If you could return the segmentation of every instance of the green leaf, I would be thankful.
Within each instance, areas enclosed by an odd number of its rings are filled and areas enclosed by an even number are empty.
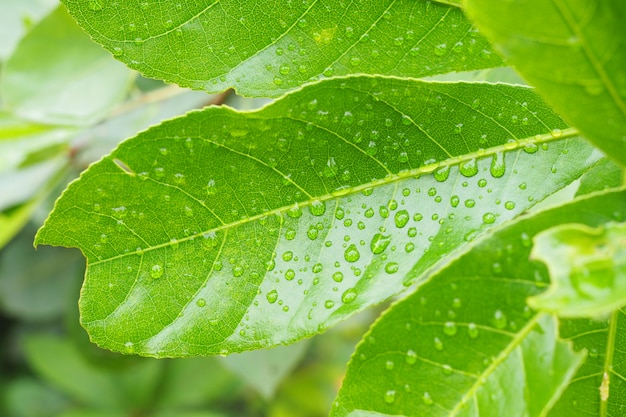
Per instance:
[[[20,117],[41,123],[65,125],[89,125],[101,119],[115,104],[123,99],[131,82],[133,74],[90,40],[88,36],[78,27],[64,9],[60,7],[44,19],[25,36],[3,68],[0,89],[4,107]]]
[[[622,0],[590,1],[562,0],[547,1],[541,0],[510,1],[492,0],[465,0],[466,11],[486,36],[511,64],[515,65],[522,75],[543,94],[546,99],[569,123],[578,128],[584,135],[621,165],[626,165],[626,78],[624,72],[626,57],[622,52],[626,46],[626,33],[623,29],[623,23],[626,18],[626,3]]]
[[[19,1],[4,1],[2,4],[2,12],[0,15],[0,61],[4,61],[11,53],[24,34],[29,30],[31,26],[42,18],[52,10],[58,4],[56,0],[21,0]]]
[[[3,384],[0,398],[3,414],[13,417],[50,417],[57,416],[60,412],[68,407],[68,401],[59,393],[40,381],[33,378],[21,376],[13,379],[8,383]]]
[[[535,237],[531,258],[546,263],[552,279],[551,289],[528,300],[530,306],[536,309],[551,312],[563,317],[597,317],[609,314],[626,304],[626,223],[609,223],[599,228],[592,228],[578,224],[565,224],[545,231]]]
[[[331,416],[367,417],[399,415],[408,416],[503,416],[536,417],[545,415],[583,360],[586,354],[574,352],[570,344],[558,340],[557,321],[549,315],[540,315],[512,334],[498,329],[497,324],[467,324],[467,335],[456,336],[457,324],[451,321],[443,322],[436,319],[428,323],[422,323],[425,308],[420,302],[419,292],[400,305],[393,306],[394,314],[385,315],[372,330],[366,342],[359,347],[351,364],[348,375]],[[443,353],[445,344],[457,343],[459,348],[453,347],[456,357]],[[481,342],[467,343],[472,337],[477,338],[472,332],[481,332]],[[354,382],[354,374],[367,375],[367,381]],[[398,334],[411,334],[409,341],[398,338]],[[468,348],[472,344],[470,353],[461,353],[462,347]],[[431,328],[412,331],[412,326]],[[443,357],[453,364],[437,362]],[[487,342],[496,345],[487,349]],[[415,349],[403,349],[407,345]],[[434,339],[426,337],[437,334]]]
[[[229,353],[291,342],[316,333],[358,311],[402,291],[461,246],[520,213],[584,173],[599,159],[601,154],[573,133],[527,88],[504,85],[428,83],[412,80],[359,77],[326,81],[304,88],[256,112],[239,113],[227,108],[209,108],[159,125],[128,141],[92,167],[67,189],[36,238],[36,243],[78,247],[87,258],[88,269],[80,304],[83,325],[95,343],[112,350],[154,356],[182,356]]]
[[[70,12],[91,36],[124,63],[148,76],[196,89],[217,93],[232,87],[245,96],[276,96],[317,78],[361,73],[370,74],[420,77],[440,73],[493,67],[501,64],[501,60],[471,26],[458,8],[428,2],[409,0],[370,2],[366,5],[356,3],[331,5],[316,1],[306,2],[220,0],[206,0],[183,4],[174,0],[161,1],[157,4],[137,0],[113,3],[102,0],[63,0]]]
[[[621,167],[607,158],[599,163],[592,169],[580,178],[580,185],[575,195],[585,195],[596,191],[600,191],[611,188],[618,188],[623,182],[623,173]]]
[[[46,321],[53,320],[64,313],[71,300],[75,303],[80,280],[83,270],[80,254],[76,251],[63,250],[59,248],[41,248],[37,254],[32,246],[34,232],[31,228],[20,235],[0,253],[0,306],[4,313],[25,321],[33,320]]]
[[[89,362],[69,340],[51,336],[39,335],[34,335],[27,338],[25,349],[28,362],[41,377],[49,381],[60,390],[65,392],[76,400],[87,405],[111,409],[122,410],[144,406],[148,404],[149,397],[153,392],[161,367],[161,363],[154,361],[145,361],[138,362],[121,370],[99,368],[95,363]]]
[[[556,225],[574,222],[594,227],[626,216],[626,191],[620,191],[585,198],[563,206],[521,218],[481,240],[471,249],[434,275],[411,296],[391,307],[363,339],[353,356],[332,416],[382,416],[393,415],[420,416],[570,416],[597,415],[603,368],[613,377],[614,411],[621,405],[619,393],[624,391],[624,381],[618,377],[624,372],[624,359],[615,342],[623,336],[623,322],[607,336],[607,323],[584,320],[566,321],[560,337],[572,340],[576,350],[588,349],[589,356],[573,379],[572,374],[580,364],[584,354],[573,352],[571,347],[557,339],[554,319],[530,309],[526,304],[526,299],[543,291],[548,285],[548,272],[542,263],[528,261],[534,236]],[[600,354],[605,348],[612,353],[603,367]],[[560,414],[547,413],[553,407],[560,409]],[[565,390],[566,399],[555,402]]]

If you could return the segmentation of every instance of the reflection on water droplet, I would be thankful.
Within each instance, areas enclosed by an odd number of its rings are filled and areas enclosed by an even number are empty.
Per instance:
[[[326,205],[323,202],[316,200],[309,207],[310,212],[315,216],[320,216],[324,214],[326,209]]]
[[[338,271],[334,273],[332,277],[335,282],[342,282],[344,277],[343,273],[339,271]]]
[[[198,307],[204,307],[206,304],[206,300],[202,298],[198,298],[200,299],[197,299],[196,304]]]
[[[334,307],[335,304],[334,301],[330,300],[326,300],[324,304],[324,305],[326,309],[330,309]]]
[[[488,212],[483,215],[483,222],[486,224],[493,224],[496,220],[496,216],[494,213]]]

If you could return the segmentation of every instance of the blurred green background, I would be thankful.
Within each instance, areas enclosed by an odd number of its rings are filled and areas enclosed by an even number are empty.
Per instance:
[[[242,99],[229,92],[213,96],[146,79],[122,65],[94,43],[75,24],[57,0],[0,0],[0,416],[5,417],[201,417],[234,416],[310,417],[327,415],[337,391],[352,350],[377,313],[368,311],[318,337],[287,346],[226,357],[158,360],[119,355],[94,347],[79,324],[77,303],[84,270],[84,258],[75,250],[47,247],[33,248],[33,237],[65,186],[93,162],[113,149],[119,142],[160,121],[210,104],[224,104],[241,109],[253,109],[265,104],[264,100]]]

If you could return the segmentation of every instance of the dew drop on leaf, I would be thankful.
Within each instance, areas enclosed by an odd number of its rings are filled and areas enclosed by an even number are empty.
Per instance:
[[[505,161],[504,152],[498,152],[493,155],[490,167],[490,173],[494,178],[498,178],[502,177],[505,173],[506,168]]]
[[[356,245],[352,244],[345,250],[344,255],[344,259],[347,261],[352,263],[358,261],[360,258],[360,253]]]
[[[468,335],[473,339],[477,338],[479,333],[478,329],[475,323],[469,323],[467,327]]]
[[[202,307],[206,306],[206,300],[203,298],[199,298],[198,300],[197,298],[196,304],[198,307]]]
[[[387,274],[392,274],[397,272],[399,268],[399,266],[397,262],[390,262],[386,264],[385,268],[385,272],[389,273]]]
[[[266,298],[269,303],[272,304],[276,302],[278,297],[278,294],[276,290],[272,290],[266,294]]]
[[[388,390],[387,392],[386,390],[384,397],[384,401],[389,404],[391,404],[395,402],[396,392],[395,390]]]
[[[324,305],[326,309],[330,309],[334,307],[335,304],[334,301],[330,300],[326,300],[324,304]]]
[[[411,365],[416,363],[418,357],[417,356],[416,352],[412,350],[408,350],[405,356],[405,359],[406,363],[411,364]]]
[[[386,236],[380,233],[374,235],[370,244],[370,247],[373,254],[379,254],[385,251],[391,241],[391,237],[388,235]]]
[[[453,336],[456,335],[457,331],[457,327],[455,323],[453,322],[445,322],[444,325],[443,330],[445,334],[449,336]]]
[[[352,288],[350,288],[345,291],[342,295],[342,302],[346,304],[353,302],[356,298],[357,297],[357,293],[356,289]]]
[[[160,264],[157,264],[153,265],[150,272],[151,276],[153,279],[157,279],[163,276],[164,272],[163,268]]]
[[[326,209],[326,205],[323,202],[316,200],[309,207],[311,213],[315,216],[320,216],[324,214]]]
[[[496,328],[501,329],[505,328],[507,323],[507,319],[504,313],[500,310],[496,310],[494,314],[493,323]]]
[[[422,402],[426,405],[432,405],[435,403],[428,392],[424,392],[423,396],[422,397]]]
[[[343,273],[339,271],[338,271],[334,273],[332,277],[335,282],[342,282],[344,277]]]
[[[469,160],[464,162],[460,165],[459,170],[462,175],[466,177],[471,177],[477,174],[478,173],[478,169],[477,162],[475,158],[473,158]]]
[[[394,218],[396,227],[401,228],[403,228],[408,222],[410,218],[409,214],[407,210],[401,210],[396,213]]]

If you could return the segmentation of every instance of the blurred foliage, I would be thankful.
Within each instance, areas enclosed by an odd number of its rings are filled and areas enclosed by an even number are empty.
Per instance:
[[[45,246],[35,251],[32,246],[33,236],[62,190],[87,166],[112,150],[118,143],[157,122],[209,104],[226,103],[236,108],[249,109],[263,105],[268,101],[244,99],[231,94],[209,95],[146,79],[123,67],[79,30],[55,0],[0,0],[0,417],[115,417],[326,416],[357,340],[375,317],[375,312],[362,314],[320,337],[284,347],[221,358],[195,358],[180,360],[159,360],[117,355],[93,346],[78,322],[77,302],[85,265],[81,253]],[[70,67],[83,68],[81,76],[63,76]],[[60,69],[56,77],[48,70]]]

